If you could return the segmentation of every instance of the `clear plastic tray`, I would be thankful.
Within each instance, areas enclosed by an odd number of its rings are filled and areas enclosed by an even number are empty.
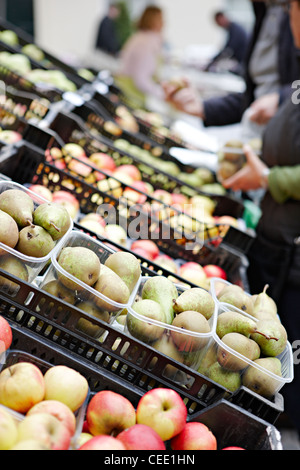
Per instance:
[[[226,352],[245,363],[245,367],[239,371],[242,385],[246,386],[243,380],[245,373],[249,367],[251,367],[263,373],[263,375],[272,385],[272,396],[279,392],[285,384],[292,382],[294,378],[293,356],[291,344],[288,342],[283,352],[277,356],[281,363],[281,376],[279,376],[265,368],[255,362],[248,359],[244,356],[226,345],[224,343],[219,337],[215,330],[214,335],[214,339],[215,343],[210,352],[215,351],[220,347]],[[216,309],[217,313],[216,324],[219,315],[226,311],[233,311],[251,319],[255,322],[259,321],[256,318],[237,308],[229,304],[219,302],[217,296],[220,286],[225,285],[230,285],[230,282],[217,278],[213,278],[211,281],[211,293],[216,303]],[[271,397],[261,393],[266,399]],[[259,393],[258,389],[254,388],[253,391]],[[261,353],[261,358],[265,357]],[[205,371],[201,371],[206,376]]]
[[[28,362],[33,364],[37,366],[41,371],[43,375],[52,367],[56,367],[49,363],[39,358],[38,358],[27,352],[13,349],[8,352],[6,362],[4,363],[0,363],[0,372],[8,367],[20,362]],[[90,389],[89,389],[84,403],[79,409],[74,412],[76,420],[76,427],[75,432],[71,440],[71,448],[75,448],[78,439],[82,431],[83,426],[85,418],[87,405],[89,401],[90,397]],[[24,418],[26,416],[1,404],[0,406],[7,410],[16,420],[18,422],[22,421]]]
[[[198,333],[194,331],[186,329],[146,317],[138,313],[134,309],[134,303],[141,299],[143,288],[149,277],[144,276],[141,280],[137,294],[128,309],[125,325],[125,332],[130,336],[142,341],[157,350],[177,361],[184,364],[194,370],[197,370],[203,356],[213,340],[213,335],[216,325],[216,316],[217,312],[215,307],[214,313],[208,321],[210,331],[205,333]],[[135,334],[130,324],[131,320],[139,322],[143,325],[141,329],[145,331],[150,327],[155,332],[152,337],[144,335],[142,338],[139,334]],[[156,342],[162,340],[163,344],[171,342],[172,351],[174,351],[173,344],[177,344],[175,355],[168,354],[169,348],[160,349],[162,345]],[[179,295],[190,288],[175,284],[175,286]],[[157,339],[152,340],[155,336]]]
[[[11,248],[4,244],[0,242],[0,248],[5,251],[7,255],[11,255],[25,265],[28,273],[28,279],[23,279],[30,283],[37,277],[50,260],[53,252],[58,247],[64,242],[64,238],[70,233],[73,227],[73,223],[70,217],[70,227],[67,233],[59,240],[55,242],[55,246],[53,250],[46,256],[38,258],[25,255],[15,249]],[[7,190],[13,189],[17,189],[23,191],[33,199],[34,205],[34,210],[40,205],[49,202],[45,199],[41,197],[25,187],[17,183],[9,181],[0,181],[0,194]],[[4,285],[1,286],[0,289],[10,290],[15,288],[14,283],[10,286]]]
[[[85,304],[89,304],[97,307],[98,318],[106,323],[111,324],[118,316],[132,302],[136,295],[141,277],[140,277],[132,291],[128,302],[124,303],[117,302],[100,293],[93,286],[89,286],[70,274],[59,265],[58,261],[59,255],[62,249],[66,247],[85,247],[91,249],[99,258],[101,265],[103,265],[110,255],[116,252],[99,241],[80,231],[72,230],[64,240],[54,251],[51,258],[51,264],[41,281],[39,287],[43,290],[48,283],[55,280],[58,280],[59,276],[64,276],[71,280],[75,287],[71,292],[75,302],[73,303],[67,299],[61,299],[66,302],[76,306],[79,310]],[[102,329],[96,326],[96,333],[94,334],[94,328],[92,336],[100,337],[102,333]],[[89,314],[89,311],[85,310],[84,311]],[[86,328],[83,329],[87,332]]]

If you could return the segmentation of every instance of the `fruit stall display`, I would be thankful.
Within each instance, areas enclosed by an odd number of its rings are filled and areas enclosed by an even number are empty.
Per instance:
[[[9,55],[2,55],[1,76],[10,87],[1,102],[0,163],[0,208],[2,220],[1,250],[13,256],[9,263],[0,265],[0,355],[0,423],[9,433],[0,433],[0,449],[145,450],[217,450],[230,449],[263,450],[281,449],[280,437],[274,425],[284,409],[281,388],[294,379],[291,348],[276,305],[265,291],[249,295],[246,276],[248,237],[243,238],[240,230],[227,222],[216,223],[213,212],[220,201],[235,200],[223,194],[216,195],[200,190],[186,196],[185,203],[199,198],[211,208],[206,221],[188,216],[184,220],[198,224],[205,243],[195,244],[194,250],[185,250],[188,236],[175,237],[183,213],[176,205],[183,189],[193,189],[195,185],[156,167],[153,160],[145,161],[126,144],[155,152],[151,156],[165,155],[169,164],[167,142],[173,144],[171,133],[164,142],[161,134],[139,126],[141,133],[122,129],[122,134],[114,135],[114,131],[131,116],[130,124],[148,119],[143,115],[119,107],[117,118],[104,136],[101,110],[107,111],[107,95],[101,99],[98,90],[83,107],[65,106],[63,94],[67,89],[80,95],[80,85],[88,80],[69,70],[76,83],[74,88],[66,81],[41,87],[28,72],[39,71],[36,48],[28,47],[27,71],[22,73],[11,64]],[[18,54],[30,42],[18,35],[18,42],[8,44],[7,27],[0,28],[0,50],[9,54]],[[141,213],[141,229],[146,230],[144,239],[132,240],[121,224],[135,221]],[[42,232],[49,242],[44,253],[34,234],[21,238],[22,230]],[[7,189],[22,190],[23,199],[16,210],[16,200],[5,201]],[[91,159],[97,151],[115,166],[113,171]],[[94,112],[93,126],[82,125],[82,109]],[[4,231],[8,221],[17,225],[15,243]],[[31,271],[31,264],[22,263],[26,259],[39,260],[39,269]],[[155,217],[148,215],[146,202],[157,207]],[[21,392],[20,396],[5,393],[9,384]],[[104,208],[114,208],[118,218],[113,220]],[[132,173],[120,172],[125,165],[139,176],[136,181]],[[103,417],[108,410],[112,420],[104,426]],[[24,373],[31,377],[30,388],[22,378]],[[16,221],[16,214],[27,221],[25,226]],[[30,193],[32,204],[22,210]],[[63,111],[57,114],[55,110],[59,100]],[[143,210],[131,210],[138,202]],[[145,179],[151,169],[153,179]],[[148,413],[154,406],[158,413]]]
[[[117,242],[143,258],[143,263],[147,262],[155,266],[155,270],[164,268],[169,271],[169,275],[181,282],[193,283],[197,285],[207,286],[207,279],[213,275],[225,275],[230,281],[247,287],[246,269],[247,263],[245,256],[229,251],[223,243],[215,245],[210,243],[203,245],[195,254],[195,250],[186,252],[177,239],[169,240],[170,232],[162,225],[161,221],[156,221],[152,216],[150,229],[155,235],[155,240],[137,240],[129,242],[127,235],[126,226],[118,224],[113,213],[111,219],[100,212],[110,203],[117,208],[116,212],[121,215],[119,201],[116,197],[100,191],[84,181],[44,161],[44,151],[38,149],[26,142],[21,141],[0,159],[0,168],[2,173],[17,180],[20,184],[29,184],[37,190],[42,186],[42,193],[49,199],[64,201],[64,205],[69,208],[71,214],[76,223],[92,234]],[[143,230],[148,238],[148,214],[142,221],[144,225]],[[217,267],[209,272],[212,264]],[[135,212],[130,215],[135,221]]]

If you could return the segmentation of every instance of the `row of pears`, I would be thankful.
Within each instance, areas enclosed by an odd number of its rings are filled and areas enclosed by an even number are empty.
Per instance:
[[[215,311],[215,303],[211,294],[203,288],[192,288],[180,291],[172,281],[163,276],[152,276],[143,283],[134,303],[126,314],[126,329],[131,336],[149,345],[158,351],[178,362],[193,368],[199,362],[199,357],[210,339],[212,329],[210,320],[213,316]],[[167,375],[169,376],[176,372],[176,368],[167,365]]]
[[[267,398],[272,398],[276,392],[279,384],[277,377],[282,378],[282,365],[279,357],[286,348],[288,340],[287,333],[280,320],[275,302],[267,293],[267,285],[261,293],[254,295],[249,295],[239,286],[227,284],[217,292],[217,298],[219,302],[227,304],[227,310],[220,307],[216,325],[216,334],[219,339],[208,351],[198,371],[232,392],[238,390],[242,385]]]
[[[132,254],[125,252],[116,252],[109,255],[105,261],[100,262],[101,254],[86,246],[65,246],[60,252],[57,258],[57,262],[62,269],[55,269],[55,278],[53,278],[53,270],[48,273],[42,286],[43,290],[65,302],[75,306],[89,315],[106,323],[110,323],[111,318],[120,313],[129,300],[132,293],[140,279],[141,271],[140,261]],[[85,317],[80,317],[76,326],[77,329],[94,338],[100,337],[103,331],[97,322],[90,321]]]
[[[0,268],[12,275],[26,282],[29,280],[28,266],[22,255],[36,259],[40,259],[49,255],[55,246],[56,242],[66,234],[72,223],[69,215],[66,209],[58,204],[45,202],[35,207],[34,201],[30,195],[25,190],[12,188],[4,190],[0,195],[0,241],[3,245],[0,248]],[[16,290],[16,284],[3,276],[0,276],[0,284],[2,289]],[[15,254],[10,251],[12,249],[19,253]],[[8,246],[8,250],[4,249]]]

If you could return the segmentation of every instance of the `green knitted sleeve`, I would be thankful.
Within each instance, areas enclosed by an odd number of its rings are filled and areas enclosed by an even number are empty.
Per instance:
[[[300,165],[289,167],[273,167],[270,171],[268,179],[269,186],[269,190],[271,194],[275,201],[281,204],[290,199],[300,200]]]

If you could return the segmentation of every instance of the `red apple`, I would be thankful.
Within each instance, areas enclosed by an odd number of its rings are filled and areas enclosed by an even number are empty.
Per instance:
[[[92,163],[98,168],[104,170],[106,173],[107,171],[111,172],[115,171],[116,167],[116,164],[113,158],[107,154],[100,152],[96,152],[92,154],[91,154],[89,158]]]
[[[26,413],[34,405],[44,399],[45,395],[45,384],[43,375],[40,369],[35,364],[28,362],[18,362],[9,367],[2,369],[0,376],[0,403],[20,413]]]
[[[140,181],[141,179],[141,174],[138,168],[135,166],[131,164],[122,164],[124,165],[120,165],[117,169],[117,172],[121,171],[120,172],[128,174],[132,179],[134,181]]]
[[[177,392],[171,389],[161,388],[156,388],[145,393],[138,402],[136,413],[137,424],[146,424],[156,431],[164,442],[173,438],[176,434],[180,433],[186,424],[187,414],[187,409],[183,400]]]
[[[184,206],[188,204],[189,204],[189,200],[187,196],[183,195],[184,194],[171,193],[172,201],[172,206],[178,207],[179,209],[183,209]]]
[[[18,425],[18,443],[27,440],[34,440],[42,443],[52,450],[68,450],[71,442],[71,436],[67,428],[59,419],[48,413],[36,413],[26,417]]]
[[[151,193],[153,188],[147,183],[143,181],[134,181],[133,185],[131,186],[138,190],[144,192],[145,194],[149,194]]]
[[[91,220],[98,223],[103,227],[107,226],[106,225],[106,223],[104,219],[100,214],[92,212],[92,213],[85,214],[81,220],[81,222],[88,220]]]
[[[147,196],[127,186],[123,192],[123,197],[125,198],[130,202],[134,204],[144,204],[146,201],[147,200]]]
[[[184,427],[182,431],[172,438],[171,442],[171,446],[172,450],[186,450],[184,451],[193,450],[217,450],[217,442],[216,438],[212,432],[203,423],[197,422],[188,422]]]
[[[27,412],[26,417],[36,413],[48,413],[54,416],[66,426],[69,431],[71,436],[75,435],[76,427],[76,419],[75,415],[67,405],[57,400],[43,400],[35,405]]]
[[[56,147],[52,147],[45,150],[45,155],[46,161],[51,162],[54,160],[58,160],[63,158],[63,154],[60,148]]]
[[[227,280],[227,275],[225,271],[220,267],[219,266],[210,264],[210,265],[203,266],[203,269],[205,273],[208,278],[213,278],[211,277],[220,278],[226,280]]]
[[[133,184],[134,180],[129,174],[125,172],[118,168],[114,171],[112,177],[124,184],[131,186]]]
[[[75,143],[67,143],[62,147],[62,151],[63,155],[68,156],[76,157],[77,158],[83,156],[85,156],[85,150],[79,145]]]
[[[115,436],[125,429],[135,424],[136,422],[136,414],[135,409],[129,400],[121,395],[115,392],[107,390],[103,390],[95,394],[90,401],[87,408],[86,415],[87,424],[89,431],[92,435],[106,434]]]
[[[64,365],[56,365],[47,370],[44,375],[45,389],[45,400],[55,400],[60,401],[65,404],[74,412],[78,410],[84,403],[89,393],[89,387],[87,379],[75,369]]]
[[[152,195],[153,198],[157,199],[165,204],[170,205],[172,205],[172,197],[170,193],[164,190],[160,190],[158,189],[154,191]]]
[[[198,263],[194,262],[185,262],[180,268],[180,272],[181,272],[187,269],[194,269],[202,272],[203,271],[203,267]]]
[[[136,248],[132,251],[138,256],[140,256],[146,259],[151,262],[152,260],[153,262],[153,257],[152,259],[150,255],[149,257],[149,252],[146,251],[141,248]]]
[[[234,446],[231,446],[224,448],[221,450],[230,451],[235,451],[246,450],[243,448]]]
[[[133,242],[131,246],[131,250],[133,251],[138,248],[143,250],[147,252],[151,260],[154,260],[160,253],[158,246],[151,240],[137,240]]]
[[[118,450],[122,451],[126,450],[126,449],[122,442],[115,437],[107,435],[97,435],[90,439],[79,447],[78,450]]]
[[[36,184],[34,185],[32,185],[27,188],[36,194],[51,202],[53,198],[52,192],[46,187],[42,185]]]
[[[0,140],[8,144],[12,144],[17,142],[21,140],[22,139],[22,135],[19,132],[11,130],[1,130],[0,133]]]
[[[54,202],[63,201],[68,201],[72,203],[75,207],[79,208],[79,203],[77,199],[71,192],[62,190],[59,190],[53,193],[53,200]]]
[[[89,158],[85,155],[80,155],[82,156],[77,156],[76,159],[72,158],[70,162],[68,164],[68,169],[76,173],[76,175],[83,176],[81,177],[86,177],[90,175],[90,174],[93,170],[91,166],[90,167],[90,162]],[[83,164],[87,162],[87,165]]]
[[[11,327],[6,319],[2,316],[0,316],[0,354],[8,350],[12,344],[13,336]]]
[[[127,450],[167,450],[164,442],[155,430],[148,426],[143,424],[136,424],[121,432],[116,438],[121,441],[126,449]]]
[[[165,254],[164,254],[157,256],[155,259],[155,264],[156,264],[170,271],[171,272],[176,274],[178,270],[178,268],[174,260],[169,256]]]

